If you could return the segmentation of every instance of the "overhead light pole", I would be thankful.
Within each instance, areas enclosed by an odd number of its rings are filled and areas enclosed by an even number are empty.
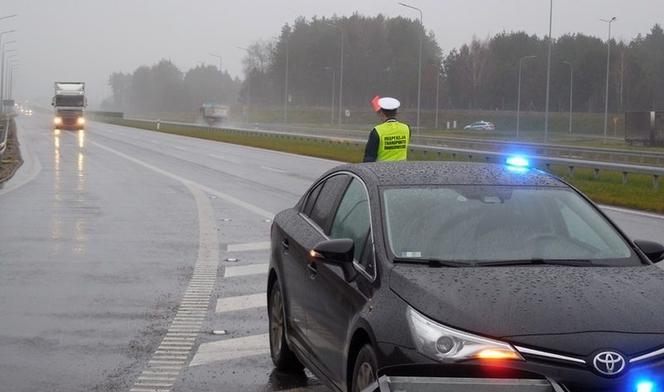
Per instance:
[[[344,32],[343,28],[338,21],[335,23],[328,21],[324,21],[324,23],[337,28],[340,33],[340,54],[339,77],[339,96],[338,100],[339,104],[338,119],[338,124],[340,127],[342,123],[343,113],[343,92],[344,70],[344,53],[345,39]]]
[[[223,60],[222,56],[217,54],[211,53],[209,55],[218,59],[219,61],[219,72],[222,73],[223,73],[222,64],[223,66]]]
[[[522,57],[519,61],[518,74],[518,82],[517,105],[517,111],[516,134],[516,138],[519,139],[520,123],[520,119],[521,97],[521,91],[522,69],[522,65],[525,60],[537,58],[533,55],[529,55],[531,56],[526,56]]]
[[[604,130],[604,139],[606,140],[607,136],[608,122],[608,115],[609,93],[610,67],[611,41],[611,31],[612,23],[617,20],[617,17],[613,17],[608,20],[601,19],[601,21],[608,24],[608,37],[607,44],[608,48],[607,53],[606,79],[605,102],[605,107]]]
[[[246,77],[247,87],[247,105],[246,120],[248,124],[249,122],[250,117],[251,101],[251,73],[252,69],[249,69],[249,73]],[[249,49],[245,47],[237,46],[236,48],[243,50],[248,54],[249,54]]]
[[[416,125],[418,132],[420,128],[421,110],[421,91],[422,69],[422,61],[423,39],[424,34],[423,15],[423,11],[419,8],[405,3],[399,2],[398,4],[404,7],[409,8],[418,12],[420,16],[420,23],[422,30],[420,35],[419,44],[419,50],[418,73],[418,88],[417,111],[417,120]]]
[[[3,99],[4,101],[4,83],[5,75],[4,70],[5,58],[5,54],[4,43],[2,43],[2,38],[5,34],[9,34],[14,32],[17,30],[13,29],[11,30],[0,31],[0,91],[0,111],[4,110]],[[1,18],[6,19],[16,15],[12,15],[8,16]],[[7,42],[9,43],[14,43],[15,41]]]
[[[436,80],[436,98],[435,119],[435,127],[436,131],[439,127],[439,100],[440,82],[440,78],[442,71],[440,66],[439,66],[437,71]]]
[[[283,113],[284,123],[288,122],[289,85],[289,38],[288,33],[285,38],[285,43],[286,47],[285,49],[286,59],[285,63],[284,88],[284,106]]]
[[[331,115],[331,124],[334,124],[335,116],[335,112],[336,90],[336,70],[332,67],[325,67],[325,71],[330,71],[332,75],[332,85],[331,92],[332,90],[331,103],[331,107],[330,111]]]
[[[553,44],[552,35],[553,6],[553,0],[550,0],[550,17],[549,32],[548,41],[549,39],[548,48],[547,71],[546,103],[545,101],[545,141],[548,141],[549,121],[549,114],[550,92],[551,66],[552,48]]]
[[[573,124],[573,91],[574,81],[573,77],[574,75],[573,70],[573,66],[570,62],[566,61],[563,61],[563,63],[568,65],[570,69],[570,89],[569,110],[569,132],[570,136],[572,134]]]

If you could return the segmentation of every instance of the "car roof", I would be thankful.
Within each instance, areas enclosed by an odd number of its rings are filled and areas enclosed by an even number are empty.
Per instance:
[[[354,173],[364,180],[367,184],[378,186],[440,185],[490,185],[568,187],[568,185],[555,177],[537,169],[531,169],[524,171],[515,170],[503,164],[463,162],[429,161],[406,161],[402,162],[389,162],[367,163],[344,165],[332,169],[328,174],[337,171],[349,171]]]

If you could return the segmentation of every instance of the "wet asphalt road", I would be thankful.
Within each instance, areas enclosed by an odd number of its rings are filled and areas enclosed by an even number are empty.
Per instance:
[[[25,163],[15,178],[0,189],[0,389],[11,391],[140,391],[160,388],[181,391],[220,391],[327,390],[310,376],[289,377],[272,372],[266,340],[267,326],[264,289],[271,215],[294,204],[305,189],[334,162],[95,123],[82,132],[52,132],[49,116],[38,115],[18,120]],[[632,237],[663,241],[664,219],[611,209],[609,213]],[[212,335],[211,330],[226,330],[226,335]]]

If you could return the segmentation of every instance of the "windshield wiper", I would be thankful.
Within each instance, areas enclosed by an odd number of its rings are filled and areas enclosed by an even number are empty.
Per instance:
[[[484,267],[489,266],[507,266],[530,265],[553,265],[576,266],[592,266],[594,265],[591,260],[585,259],[553,259],[534,258],[530,259],[502,260],[496,261],[480,262],[475,265]]]
[[[427,265],[434,268],[449,267],[455,268],[460,267],[467,267],[475,265],[473,264],[459,261],[439,259],[433,258],[415,258],[397,257],[393,259],[393,263],[412,264],[420,264]]]

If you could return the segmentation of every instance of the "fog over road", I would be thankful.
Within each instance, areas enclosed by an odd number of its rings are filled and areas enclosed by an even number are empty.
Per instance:
[[[294,204],[307,187],[336,162],[91,122],[84,132],[52,131],[49,115],[17,119],[25,162],[17,176],[0,190],[0,376],[3,391],[99,391],[169,389],[181,391],[290,390],[324,390],[313,377],[286,377],[272,372],[267,343],[267,322],[264,289],[271,215]],[[634,238],[663,241],[664,218],[614,209],[608,213]],[[211,330],[226,330],[226,335],[211,335]]]

